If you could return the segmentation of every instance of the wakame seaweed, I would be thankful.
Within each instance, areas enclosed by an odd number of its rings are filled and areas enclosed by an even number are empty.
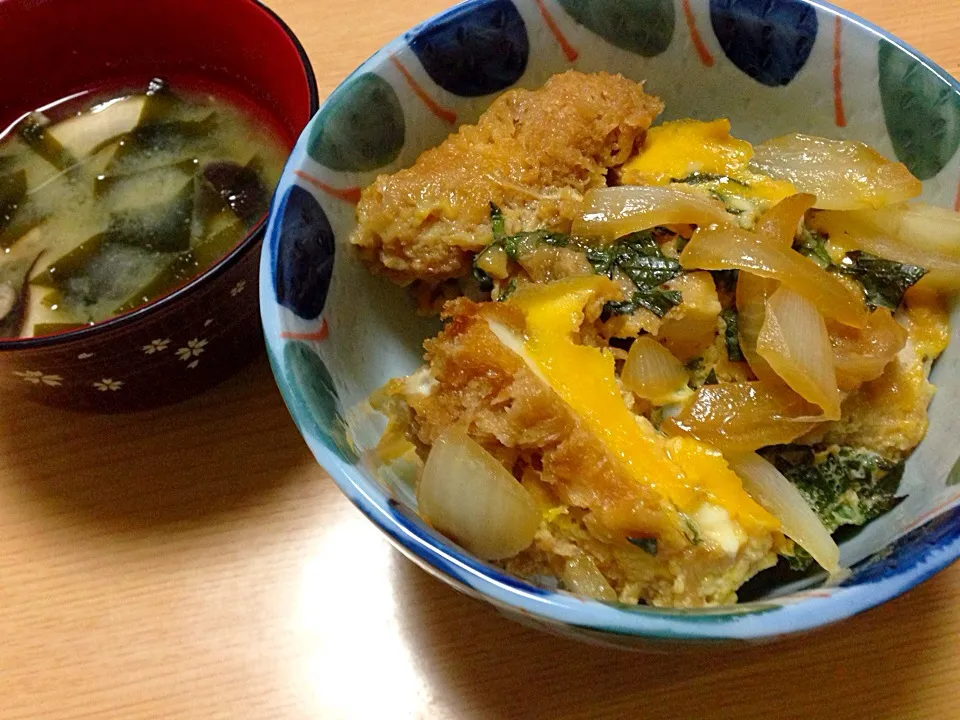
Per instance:
[[[27,115],[20,123],[18,127],[18,133],[22,140],[36,153],[59,170],[67,170],[76,165],[77,161],[47,130],[50,124],[46,117],[40,113],[34,112]]]
[[[21,169],[0,177],[0,232],[6,229],[26,196],[27,190],[26,170]]]

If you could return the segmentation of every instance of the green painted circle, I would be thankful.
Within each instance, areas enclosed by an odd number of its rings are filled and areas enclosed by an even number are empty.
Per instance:
[[[312,124],[307,146],[309,155],[317,162],[333,170],[352,172],[370,171],[385,166],[397,158],[403,146],[405,137],[405,119],[397,93],[387,81],[374,73],[364,73],[350,78],[334,92]]]
[[[878,53],[879,86],[886,126],[897,156],[918,179],[925,180],[934,177],[946,166],[960,146],[960,94],[952,87],[919,61],[885,40],[881,40]]]
[[[352,464],[357,461],[357,454],[347,437],[345,425],[338,408],[339,400],[332,377],[322,360],[306,343],[296,341],[287,343],[283,352],[283,363],[289,384],[289,395],[293,400],[292,414],[304,436],[316,438],[344,461]]]
[[[673,37],[676,13],[673,0],[559,0],[559,3],[570,16],[579,23],[617,47],[645,57],[653,57],[662,53],[667,49]]]

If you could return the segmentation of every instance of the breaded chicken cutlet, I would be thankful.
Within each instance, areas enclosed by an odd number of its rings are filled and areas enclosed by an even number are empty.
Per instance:
[[[551,78],[540,90],[511,89],[493,102],[476,125],[464,126],[437,147],[422,154],[412,167],[380,178],[364,190],[358,206],[358,226],[351,238],[373,270],[405,285],[416,280],[434,284],[468,274],[474,254],[491,242],[490,202],[501,207],[509,233],[544,228],[568,231],[586,190],[604,185],[608,170],[625,162],[663,106],[660,100],[643,92],[642,85],[616,74],[569,72]]]

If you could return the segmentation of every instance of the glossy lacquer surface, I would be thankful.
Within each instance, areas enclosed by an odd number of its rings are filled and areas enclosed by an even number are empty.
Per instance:
[[[524,628],[415,569],[343,496],[316,464],[285,410],[264,358],[217,389],[180,406],[126,417],[81,416],[27,404],[0,403],[0,718],[8,719],[87,718],[599,718],[957,718],[956,691],[960,677],[960,567],[952,567],[899,599],[832,628],[770,646],[668,655],[641,655],[601,649]],[[437,0],[378,3],[275,0],[273,4],[309,51],[323,96],[384,42],[448,5]],[[956,76],[960,71],[959,14],[953,3],[919,0],[907,8],[890,0],[852,0],[843,4],[915,45]]]

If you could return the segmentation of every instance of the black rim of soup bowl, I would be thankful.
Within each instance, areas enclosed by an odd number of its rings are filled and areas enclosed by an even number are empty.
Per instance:
[[[45,336],[24,338],[0,338],[0,352],[9,352],[28,349],[37,349],[84,340],[93,335],[111,331],[137,321],[167,307],[205,282],[225,272],[260,242],[270,216],[269,209],[233,249],[214,264],[185,283],[166,294],[137,308],[84,327]],[[286,22],[259,0],[248,0],[262,11],[281,28],[296,50],[307,82],[309,96],[308,121],[319,111],[319,91],[312,65],[300,41]],[[271,208],[275,199],[276,187],[272,191]],[[298,135],[302,128],[292,134]]]

